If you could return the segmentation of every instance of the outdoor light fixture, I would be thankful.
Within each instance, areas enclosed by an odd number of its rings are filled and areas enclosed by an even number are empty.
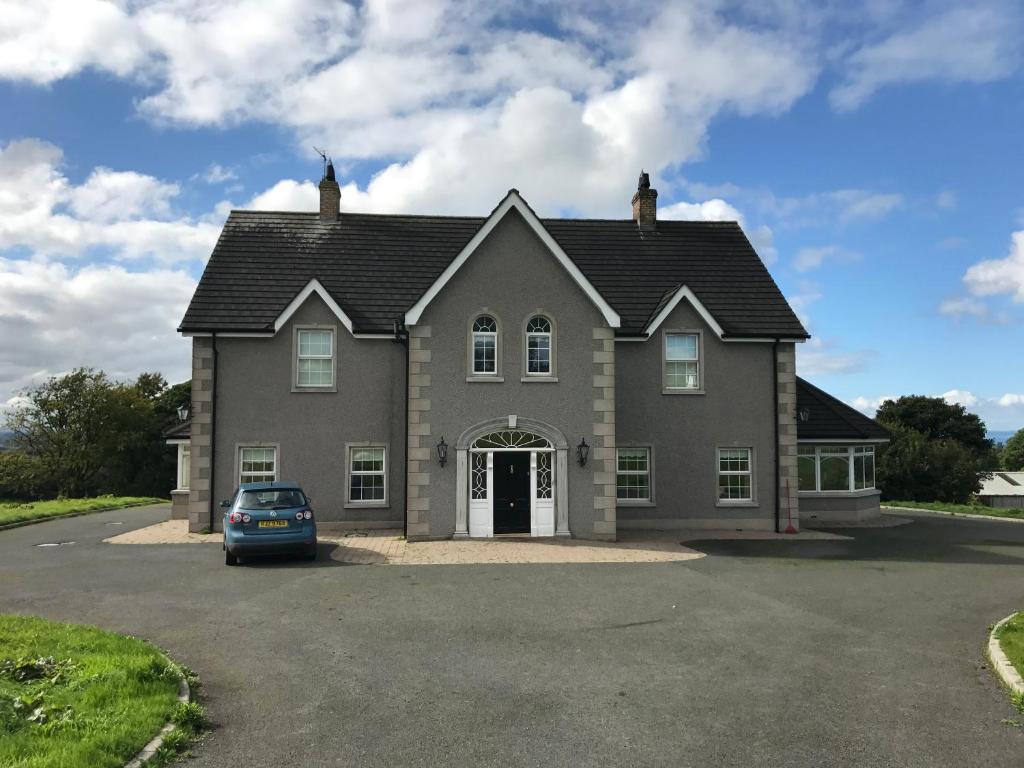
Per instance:
[[[800,422],[808,422],[810,415],[810,410],[808,407],[804,407],[799,410],[798,414]]]
[[[443,468],[447,461],[447,455],[448,447],[443,436],[436,446],[437,455],[439,464]]]
[[[577,446],[578,462],[581,467],[586,465],[588,459],[590,447],[583,438],[578,446]]]
[[[188,420],[190,411],[189,405],[183,404],[177,408],[177,414],[179,421],[184,422]]]

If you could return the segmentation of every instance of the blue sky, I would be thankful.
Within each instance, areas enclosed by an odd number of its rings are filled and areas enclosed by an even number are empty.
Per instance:
[[[36,380],[83,364],[124,376],[159,368],[174,381],[188,376],[188,345],[173,332],[230,207],[314,209],[319,166],[313,144],[333,153],[343,186],[343,210],[483,214],[513,185],[544,215],[625,216],[640,167],[651,171],[666,218],[738,218],[813,335],[797,356],[800,373],[868,413],[883,396],[913,393],[947,396],[982,414],[992,430],[1024,427],[1024,61],[1024,14],[1018,2],[867,2],[863,4],[703,0],[675,3],[454,4],[436,0],[347,4],[327,0],[74,2],[12,4],[0,35],[0,406]]]

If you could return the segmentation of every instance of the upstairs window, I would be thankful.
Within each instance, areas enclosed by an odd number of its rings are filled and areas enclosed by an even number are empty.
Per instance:
[[[493,317],[486,315],[480,315],[474,322],[472,328],[472,374],[479,376],[488,376],[497,375],[498,343],[497,324]]]
[[[527,375],[539,375],[550,376],[552,372],[552,329],[550,321],[545,317],[537,315],[533,317],[528,321],[526,333],[526,345]]]
[[[675,391],[696,391],[700,389],[699,350],[699,334],[691,333],[665,333],[664,368],[665,377],[664,386],[666,390]]]
[[[329,329],[298,329],[297,337],[296,387],[301,388],[332,388],[334,384],[334,332]]]

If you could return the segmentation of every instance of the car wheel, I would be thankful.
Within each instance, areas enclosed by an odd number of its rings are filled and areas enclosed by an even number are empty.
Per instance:
[[[238,564],[238,557],[225,549],[225,564],[228,566],[234,566]]]

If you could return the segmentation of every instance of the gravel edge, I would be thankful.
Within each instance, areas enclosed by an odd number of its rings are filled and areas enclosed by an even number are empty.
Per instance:
[[[989,636],[987,651],[992,668],[1007,688],[1015,692],[1024,693],[1024,680],[1006,656],[1001,647],[997,637],[997,632],[1004,624],[1018,614],[1015,612],[1004,618],[993,626]]]
[[[163,743],[165,737],[176,727],[174,723],[169,721],[164,725],[153,739],[149,741],[135,757],[125,765],[125,768],[141,768],[152,758]],[[179,703],[188,703],[191,699],[191,690],[184,676],[179,682],[178,699]]]

